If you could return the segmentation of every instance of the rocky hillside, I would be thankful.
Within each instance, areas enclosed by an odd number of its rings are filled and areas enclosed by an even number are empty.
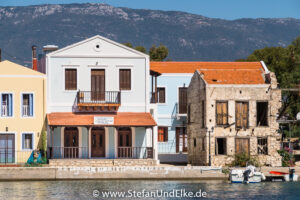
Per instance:
[[[3,55],[4,59],[8,59],[23,64],[30,63],[31,51],[31,46],[34,44],[40,47],[46,44],[55,44],[62,47],[98,34],[111,39],[122,43],[126,42],[130,42],[134,45],[141,45],[149,48],[153,43],[158,45],[161,43],[167,46],[170,52],[169,58],[173,60],[205,60],[209,61],[214,60],[218,61],[222,60],[227,61],[245,57],[253,51],[253,50],[267,46],[283,46],[287,45],[298,36],[300,36],[300,20],[291,18],[281,19],[248,19],[228,20],[209,18],[203,16],[181,12],[170,12],[155,10],[147,10],[124,8],[119,8],[104,4],[67,4],[65,5],[44,5],[20,7],[0,7],[0,47],[3,51]]]

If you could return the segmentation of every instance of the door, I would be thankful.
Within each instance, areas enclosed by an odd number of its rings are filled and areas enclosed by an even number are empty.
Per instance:
[[[102,128],[93,128],[91,132],[91,147],[91,156],[94,157],[105,157],[105,130]]]
[[[92,69],[91,72],[91,100],[96,103],[100,101],[104,101],[105,99],[105,70],[103,69]]]
[[[78,146],[79,142],[78,129],[76,128],[72,128],[66,127],[64,131],[64,157],[67,158],[78,158],[79,156],[79,150]]]
[[[236,148],[236,154],[246,153],[244,154],[249,155],[250,155],[249,152],[250,154],[249,149],[249,138],[236,138],[235,140],[236,146],[235,144]]]
[[[120,128],[118,131],[118,157],[121,158],[131,158],[132,156],[132,136],[131,129],[129,128]]]
[[[176,127],[176,151],[177,153],[182,152],[187,152],[187,138],[186,127]]]
[[[13,134],[0,134],[0,163],[15,163],[15,135]]]
[[[179,114],[186,114],[187,112],[187,89],[186,87],[182,87],[180,88],[179,89]]]

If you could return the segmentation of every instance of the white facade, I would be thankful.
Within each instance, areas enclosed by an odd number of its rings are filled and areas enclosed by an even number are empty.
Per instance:
[[[47,109],[47,113],[56,112],[72,112],[72,107],[78,90],[85,91],[91,91],[91,69],[105,69],[105,91],[119,91],[119,68],[131,69],[131,91],[121,91],[121,105],[118,111],[121,112],[150,112],[149,107],[150,98],[148,93],[150,85],[149,64],[149,56],[100,36],[96,36],[83,41],[64,48],[46,55],[46,69],[48,86]],[[77,68],[77,90],[71,91],[65,91],[65,68]],[[96,48],[98,44],[100,48]]]

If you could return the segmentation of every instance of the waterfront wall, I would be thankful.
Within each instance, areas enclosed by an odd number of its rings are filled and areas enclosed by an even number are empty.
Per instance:
[[[34,168],[24,167],[6,167],[0,168],[0,181],[27,180],[69,180],[92,179],[222,179],[228,179],[228,175],[223,174],[220,169],[212,170],[208,170],[208,167],[188,166],[167,167],[155,166],[136,166],[126,167],[121,167],[55,167],[38,167]]]

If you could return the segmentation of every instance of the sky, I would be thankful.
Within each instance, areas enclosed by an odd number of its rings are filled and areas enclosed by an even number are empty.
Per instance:
[[[202,15],[207,17],[227,19],[231,20],[241,18],[286,18],[290,17],[300,19],[300,0],[87,0],[89,1],[83,0],[0,0],[0,6],[19,6],[43,4],[57,4],[80,3],[106,3],[118,7],[125,7],[143,9],[151,9],[172,11],[170,10],[182,11]]]

